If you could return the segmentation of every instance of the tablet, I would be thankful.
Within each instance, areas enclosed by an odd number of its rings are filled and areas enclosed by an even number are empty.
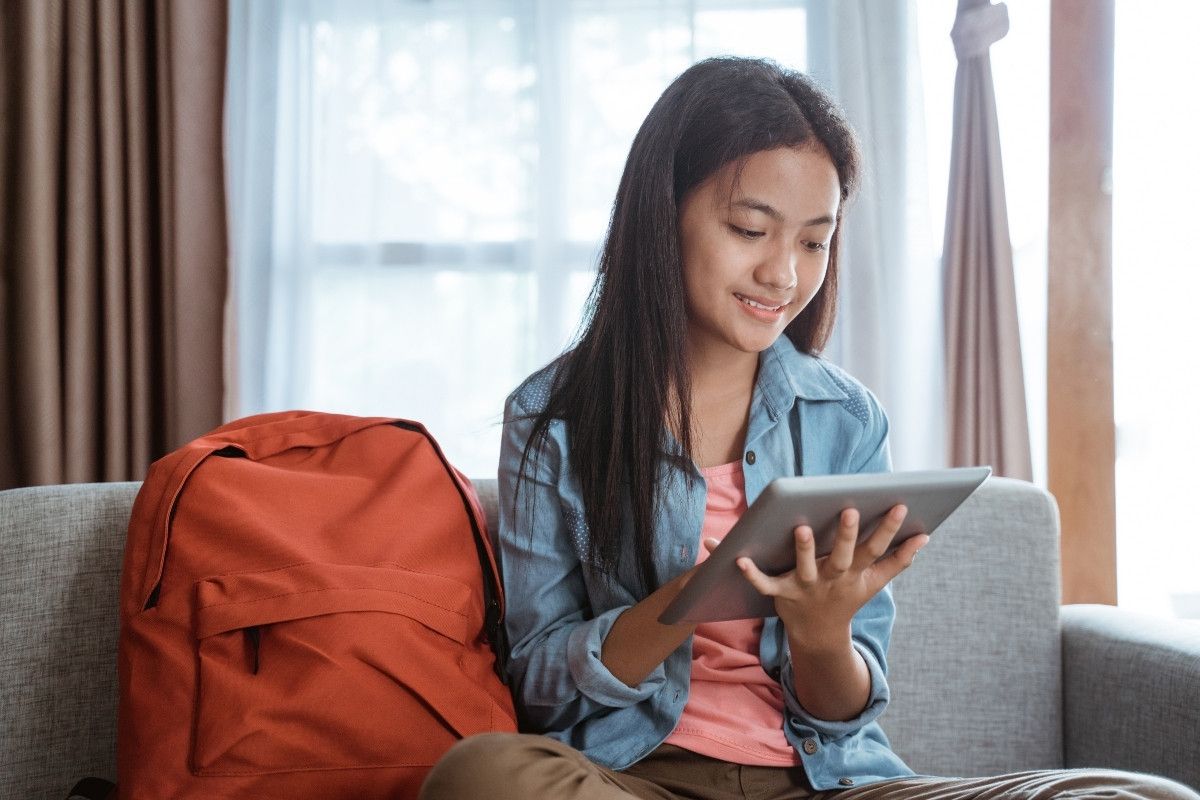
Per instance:
[[[840,513],[847,508],[857,508],[860,515],[859,542],[869,537],[885,514],[897,504],[907,505],[908,512],[900,530],[886,552],[890,553],[904,541],[921,533],[931,534],[991,473],[989,466],[922,471],[782,478],[772,481],[748,509],[660,616],[660,623],[705,622],[775,616],[774,599],[757,593],[735,564],[737,559],[747,555],[767,575],[781,575],[795,568],[794,528],[805,523],[813,529],[818,558],[831,552]]]

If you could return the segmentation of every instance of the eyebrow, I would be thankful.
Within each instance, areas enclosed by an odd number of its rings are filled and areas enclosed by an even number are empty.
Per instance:
[[[731,205],[761,212],[780,222],[784,220],[783,214],[767,203],[751,198],[744,198],[733,202]],[[834,221],[832,217],[826,214],[806,221],[802,223],[803,228],[824,224],[830,224]]]

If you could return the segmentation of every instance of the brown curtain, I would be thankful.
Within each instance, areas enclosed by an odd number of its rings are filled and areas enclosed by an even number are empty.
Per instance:
[[[1032,470],[1012,259],[989,47],[1008,32],[1007,8],[1002,4],[990,5],[987,0],[960,0],[952,35],[958,59],[954,106],[954,125],[943,263],[946,351],[949,461],[952,466],[991,465],[996,474],[1031,480]]]
[[[227,276],[227,255],[222,142],[226,4],[217,0],[0,0],[0,327],[0,488],[33,484],[140,479],[152,460],[222,421],[222,325]]]

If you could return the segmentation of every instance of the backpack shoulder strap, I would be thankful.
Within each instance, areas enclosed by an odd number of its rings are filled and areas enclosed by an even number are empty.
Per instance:
[[[393,424],[404,429],[421,434],[428,440],[456,487],[464,505],[471,527],[482,572],[484,576],[483,587],[485,606],[485,633],[496,656],[495,669],[502,682],[507,683],[507,668],[510,649],[504,624],[505,610],[503,587],[498,567],[487,531],[486,518],[473,487],[465,476],[450,464],[436,440],[422,424],[408,420],[396,420]]]

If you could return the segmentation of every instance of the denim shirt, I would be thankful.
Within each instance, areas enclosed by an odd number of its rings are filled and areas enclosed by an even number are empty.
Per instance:
[[[632,563],[608,579],[589,566],[587,529],[578,480],[569,466],[566,423],[553,419],[537,459],[532,452],[517,496],[518,470],[535,415],[547,404],[554,364],[528,378],[507,400],[499,472],[500,517],[497,546],[506,590],[508,631],[511,647],[510,679],[523,730],[542,733],[574,747],[596,763],[621,771],[650,753],[674,730],[688,698],[692,657],[690,637],[634,688],[611,674],[601,661],[601,645],[618,615],[642,598]],[[800,352],[783,335],[761,357],[750,409],[743,467],[747,503],[752,503],[772,479],[784,476],[888,471],[890,467],[885,414],[868,390],[833,364]],[[849,721],[822,720],[805,711],[796,698],[786,634],[778,616],[765,619],[758,651],[762,667],[784,687],[784,735],[796,749],[813,789],[834,789],[914,774],[892,750],[877,720],[889,701],[885,659],[895,612],[890,587],[885,587],[852,618],[852,642],[870,671],[871,690],[867,706]],[[658,471],[664,498],[656,519],[654,556],[657,573],[665,582],[695,566],[706,502],[706,482],[690,458],[663,462]]]

